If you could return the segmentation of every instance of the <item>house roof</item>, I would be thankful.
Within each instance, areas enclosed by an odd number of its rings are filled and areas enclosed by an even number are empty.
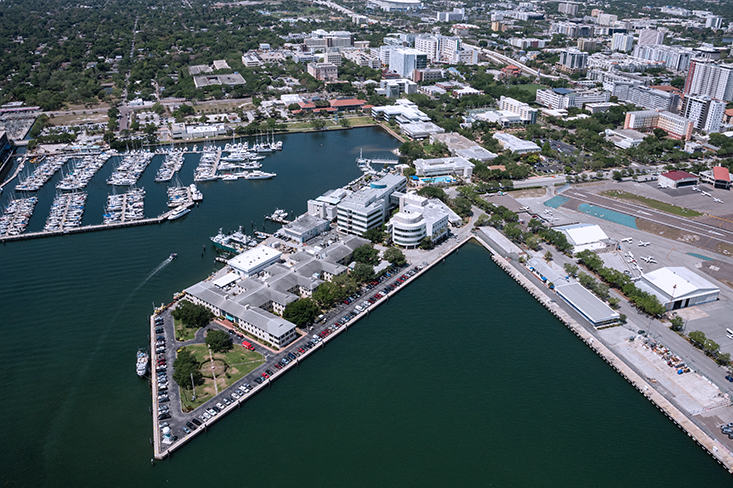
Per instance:
[[[355,99],[339,99],[337,100],[331,100],[330,103],[331,107],[336,108],[341,107],[363,106],[366,102],[365,100]]]
[[[695,176],[685,171],[670,171],[661,175],[674,181],[676,181],[691,178],[695,179]]]

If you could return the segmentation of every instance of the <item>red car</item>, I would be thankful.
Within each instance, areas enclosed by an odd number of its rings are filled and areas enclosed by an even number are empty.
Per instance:
[[[261,376],[266,379],[270,377],[269,376],[267,373],[262,373]]]

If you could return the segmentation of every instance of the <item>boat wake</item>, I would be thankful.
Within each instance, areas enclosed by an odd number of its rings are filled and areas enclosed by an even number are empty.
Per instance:
[[[171,255],[156,267],[133,291],[132,296],[153,277],[167,265],[175,259],[175,255]]]

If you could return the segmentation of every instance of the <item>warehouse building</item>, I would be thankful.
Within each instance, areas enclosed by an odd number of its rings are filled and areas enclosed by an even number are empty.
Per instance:
[[[598,225],[592,224],[581,224],[583,223],[556,227],[553,229],[563,233],[567,237],[568,243],[573,246],[573,253],[577,253],[586,250],[596,251],[612,245],[612,242],[605,233]]]
[[[568,283],[556,287],[557,294],[578,312],[595,327],[611,324],[616,322],[620,319],[620,314],[612,309],[588,290],[578,283]]]
[[[668,311],[716,301],[720,291],[718,287],[684,267],[665,267],[643,275],[637,285],[642,290],[654,294]]]
[[[677,188],[689,186],[696,186],[699,182],[699,177],[684,171],[670,171],[659,176],[658,185],[665,188]]]

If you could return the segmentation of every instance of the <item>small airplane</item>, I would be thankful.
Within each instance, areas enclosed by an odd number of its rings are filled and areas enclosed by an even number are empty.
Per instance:
[[[622,238],[621,242],[633,243],[633,239],[632,237]]]
[[[694,186],[693,185],[692,190],[697,192],[701,192],[702,190],[696,186]]]
[[[657,264],[656,263],[656,261],[654,257],[653,256],[650,256],[646,257],[642,257],[642,261],[643,260],[647,263]]]
[[[704,196],[711,196],[711,194],[705,191],[701,191],[701,194]]]
[[[640,246],[638,247],[646,247],[650,245],[650,242],[648,242],[640,241],[638,245]]]
[[[713,197],[714,202],[719,203],[724,203],[721,199]]]
[[[522,206],[520,209],[524,211],[528,211],[529,209],[529,207],[527,206]]]

